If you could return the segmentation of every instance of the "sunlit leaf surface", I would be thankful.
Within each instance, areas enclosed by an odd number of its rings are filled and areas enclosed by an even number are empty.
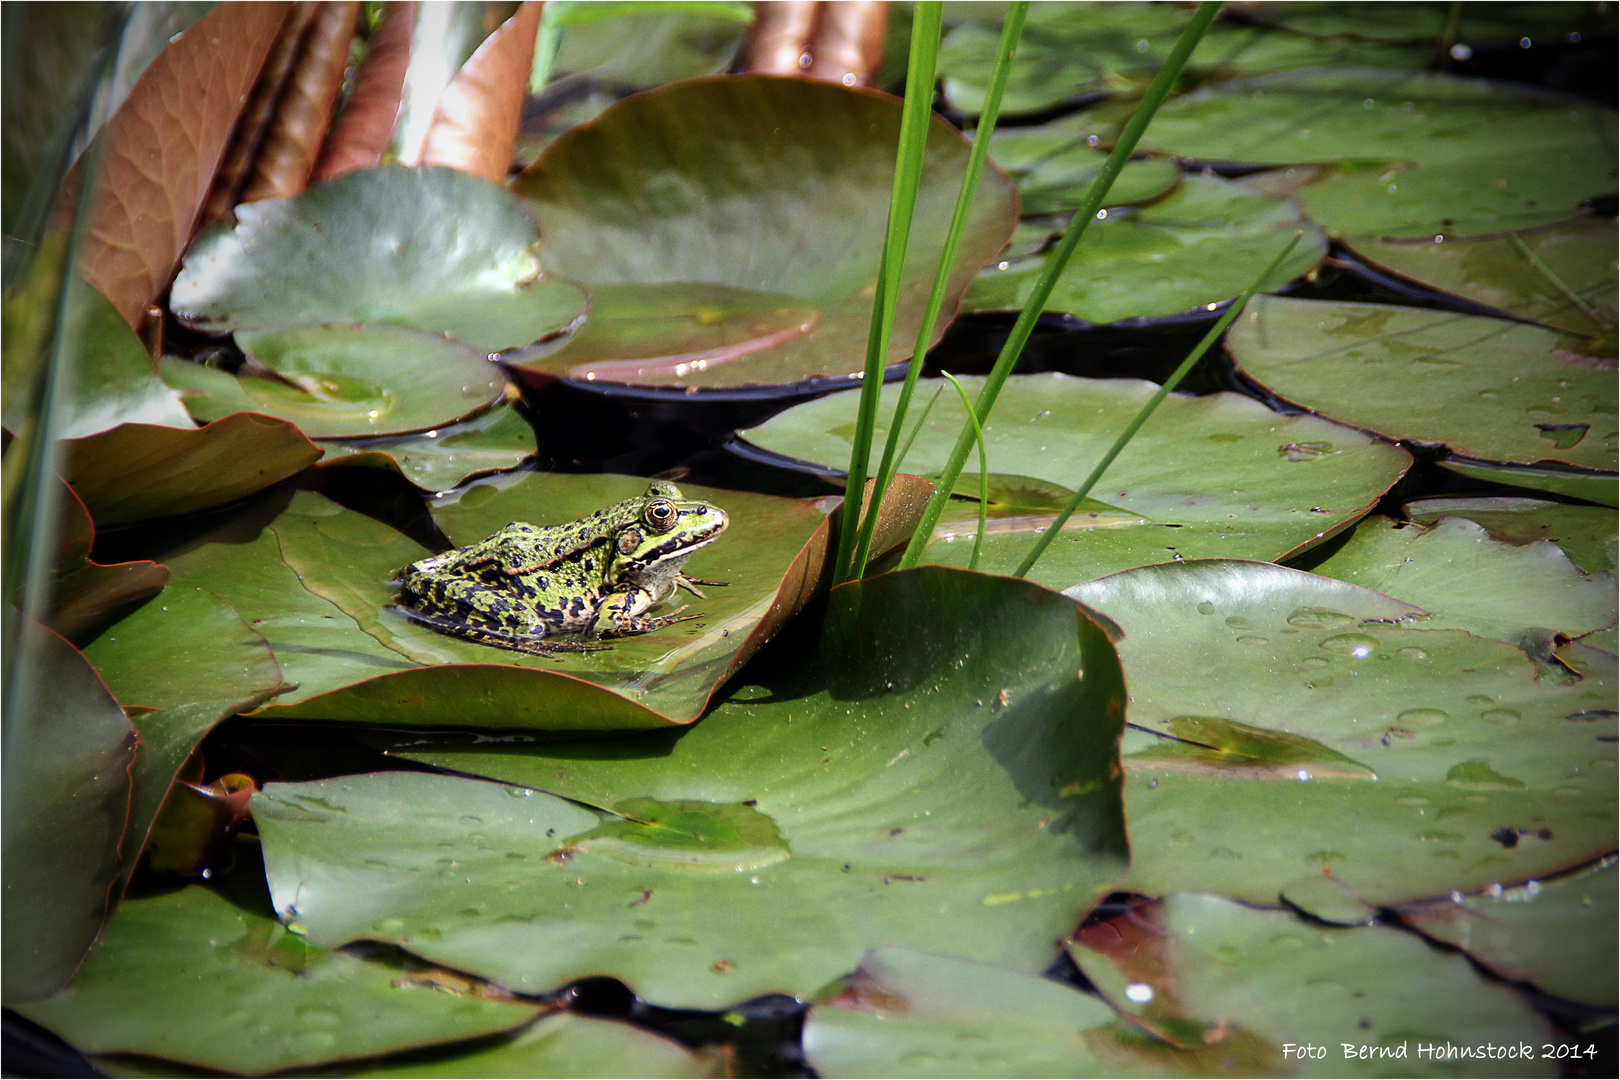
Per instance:
[[[1117,622],[1125,633],[1119,647],[1131,692],[1131,732],[1122,747],[1134,860],[1128,887],[1150,895],[1193,889],[1269,904],[1294,880],[1330,873],[1375,905],[1545,874],[1595,857],[1613,847],[1615,726],[1613,664],[1572,681],[1542,680],[1526,655],[1506,644],[1454,630],[1410,630],[1409,606],[1372,591],[1270,565],[1213,561],[1141,568],[1078,586],[1068,592]],[[1265,745],[1234,741],[1245,730],[1286,736],[1269,740],[1283,767],[1257,773],[1254,760]],[[1362,767],[1323,769],[1287,747],[1307,740]]]
[[[783,647],[693,728],[604,742],[556,744],[424,739],[401,745],[396,753],[504,783],[399,773],[268,787],[254,801],[278,911],[317,943],[379,938],[525,991],[541,991],[586,974],[614,974],[651,1001],[706,1008],[770,991],[805,995],[852,968],[869,942],[886,941],[1029,967],[1048,962],[1051,946],[1123,871],[1125,853],[1114,748],[1122,689],[1105,635],[1063,598],[1023,582],[926,567],[835,589],[820,645]],[[630,823],[598,826],[596,815],[552,795],[628,814]]]
[[[794,78],[746,76],[687,81],[630,98],[555,140],[513,186],[533,206],[546,242],[541,257],[546,269],[588,286],[704,284],[751,292],[793,297],[815,309],[815,326],[782,342],[766,337],[695,368],[685,356],[642,368],[629,380],[641,385],[709,387],[794,383],[814,378],[847,376],[861,370],[892,183],[901,103],[883,94]],[[938,117],[931,125],[888,363],[910,355],[969,154],[969,144]],[[1010,182],[995,169],[984,170],[953,269],[944,311],[951,313],[976,271],[998,253],[1013,229],[1016,201]]]
[[[1614,471],[1620,439],[1617,433],[1613,359],[1606,362],[1571,351],[1563,334],[1523,324],[1445,312],[1371,304],[1259,297],[1233,325],[1227,345],[1242,370],[1278,396],[1325,416],[1393,438],[1440,444],[1468,457],[1530,465],[1543,462]]]
[[[536,452],[536,434],[526,419],[514,408],[497,406],[467,421],[411,435],[365,440],[328,441],[321,443],[326,452],[322,467],[379,467],[394,470],[421,489],[430,492],[446,491],[473,477],[513,469]]]
[[[1579,569],[1587,573],[1614,572],[1620,564],[1616,559],[1617,535],[1616,514],[1603,508],[1565,504],[1541,499],[1511,497],[1445,498],[1420,499],[1405,505],[1403,511],[1411,520],[1427,525],[1442,517],[1462,517],[1482,525],[1495,538],[1519,545],[1545,539],[1557,544]]]
[[[1221,394],[1200,398],[1170,397],[1094,489],[1093,496],[1117,512],[1078,513],[1033,572],[1036,580],[1062,586],[1135,565],[1201,557],[1277,558],[1313,545],[1363,514],[1409,465],[1405,451],[1309,416],[1284,417],[1237,395]],[[1155,388],[1133,380],[1089,380],[1054,374],[1011,376],[985,429],[991,472],[1023,475],[1062,486],[1078,485]],[[853,392],[829,396],[791,409],[740,435],[750,443],[830,472],[847,463],[856,402]],[[935,404],[901,468],[924,475],[940,471],[966,413],[949,392]],[[1009,573],[1053,517],[1050,511],[994,518],[984,548],[983,567]],[[949,508],[924,558],[958,566],[967,563],[977,525],[977,506],[964,502]],[[885,388],[878,417],[891,416],[897,386]],[[962,378],[971,395],[980,380]]]

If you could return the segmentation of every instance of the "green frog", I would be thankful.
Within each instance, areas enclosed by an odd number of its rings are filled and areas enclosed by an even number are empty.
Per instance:
[[[706,595],[696,586],[725,584],[687,577],[682,570],[693,553],[714,541],[729,525],[727,513],[710,503],[685,499],[673,483],[653,480],[644,495],[607,507],[575,522],[545,527],[515,521],[475,544],[420,560],[398,572],[400,599],[405,614],[441,632],[483,644],[538,655],[609,648],[595,639],[651,632],[698,616],[682,616],[685,605],[659,617],[644,614],[683,587],[702,599]]]

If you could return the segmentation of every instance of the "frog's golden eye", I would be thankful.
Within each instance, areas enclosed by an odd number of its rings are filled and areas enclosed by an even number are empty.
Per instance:
[[[654,531],[663,532],[673,527],[677,519],[677,511],[673,503],[666,499],[654,499],[649,502],[645,508],[644,515],[646,522]]]

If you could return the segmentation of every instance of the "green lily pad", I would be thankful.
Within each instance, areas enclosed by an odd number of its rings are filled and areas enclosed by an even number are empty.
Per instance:
[[[712,360],[704,367],[660,366],[635,376],[638,385],[710,387],[792,383],[857,374],[862,365],[891,190],[901,103],[885,94],[796,78],[745,76],[685,81],[629,98],[555,140],[513,186],[533,206],[545,237],[545,267],[595,289],[603,285],[707,284],[772,295],[757,302],[766,307],[785,295],[807,304],[818,314],[814,327],[779,343]],[[969,153],[969,144],[937,116],[930,123],[923,173],[887,363],[903,361],[912,350]],[[1002,248],[1016,223],[1016,196],[1007,178],[991,167],[982,174],[953,270],[938,333],[942,333],[974,274]]]
[[[1332,877],[1318,874],[1307,876],[1285,886],[1280,893],[1281,899],[1288,905],[1320,921],[1339,926],[1370,925],[1378,920],[1379,912],[1343,883]]]
[[[513,741],[422,739],[397,747],[395,754],[504,783],[402,773],[267,787],[254,803],[278,910],[317,943],[377,938],[525,992],[541,991],[587,974],[619,977],[645,999],[672,1006],[709,1008],[770,991],[806,996],[851,969],[874,941],[930,948],[1034,969],[1049,961],[1051,946],[1124,870],[1125,846],[1114,749],[1123,689],[1104,632],[1060,597],[1024,582],[929,566],[834,589],[819,646],[801,642],[737,682],[703,722],[679,732],[543,746]],[[635,857],[623,832],[597,832],[597,817],[574,804],[616,808],[690,823],[660,846],[644,828]]]
[[[1074,211],[1108,156],[1083,125],[1078,128],[1074,118],[1063,118],[1040,126],[1001,129],[992,134],[991,157],[1012,176],[1020,189],[1022,214],[1028,215]],[[1173,189],[1182,177],[1177,161],[1158,157],[1128,161],[1109,191],[1105,205],[1111,207],[1148,201]]]
[[[557,1011],[545,1014],[517,1033],[491,1045],[426,1059],[418,1055],[407,1063],[348,1069],[344,1075],[355,1078],[447,1078],[492,1077],[630,1077],[673,1078],[726,1076],[720,1056],[689,1050],[676,1042],[630,1024]]]
[[[308,435],[325,438],[349,438],[427,430],[488,408],[505,390],[500,369],[476,350],[438,336],[401,327],[332,325],[236,334],[244,353],[268,371],[247,367],[238,375],[169,356],[162,362],[162,378],[180,390],[188,408],[202,421],[215,420],[234,412],[259,412],[295,423]]]
[[[189,250],[171,293],[172,310],[184,323],[203,330],[282,330],[328,323],[397,324],[456,339],[479,351],[492,352],[527,344],[575,324],[586,308],[583,292],[574,284],[540,274],[538,230],[524,205],[497,186],[453,169],[388,167],[354,171],[285,199],[264,200],[236,207],[234,228],[228,220],[204,232]]]
[[[1570,496],[1606,506],[1620,506],[1620,485],[1615,472],[1594,472],[1554,467],[1540,469],[1452,456],[1437,463],[1444,470],[1472,478],[1560,495]]]
[[[1590,218],[1564,222],[1514,235],[1412,240],[1384,240],[1372,237],[1348,239],[1347,246],[1367,262],[1424,286],[1572,334],[1590,337],[1609,334],[1606,354],[1613,355],[1612,334],[1617,321],[1617,276],[1614,252],[1620,244],[1615,219]],[[1526,256],[1515,237],[1534,255],[1539,267]]]
[[[638,729],[691,722],[717,687],[805,600],[820,573],[827,512],[811,503],[747,493],[687,488],[685,496],[712,500],[730,515],[730,528],[717,542],[699,551],[686,569],[696,577],[727,582],[690,601],[699,621],[614,640],[606,650],[547,659],[442,635],[396,611],[395,572],[433,552],[404,532],[312,492],[297,492],[286,508],[245,536],[235,532],[168,558],[176,582],[215,590],[267,637],[285,663],[285,678],[298,686],[260,711],[259,715],[405,725],[582,730]],[[455,545],[473,544],[515,519],[542,525],[567,522],[647,490],[644,478],[525,473],[499,485],[479,483],[435,510],[435,520]]]
[[[590,382],[642,383],[672,374],[678,377],[770,350],[811,333],[821,318],[815,307],[793,296],[707,283],[654,283],[592,286],[592,312],[585,325],[554,350],[533,359],[515,359],[509,367],[529,384],[541,386],[560,375]]]
[[[1494,538],[1519,545],[1545,540],[1555,543],[1581,571],[1591,574],[1620,568],[1616,552],[1618,542],[1615,513],[1600,508],[1572,505],[1537,499],[1510,497],[1444,497],[1416,500],[1403,506],[1404,515],[1422,524],[1430,524],[1442,517],[1466,518],[1483,526]]]
[[[1166,400],[1103,478],[1093,495],[1116,510],[1078,514],[1032,572],[1035,581],[1062,586],[1143,563],[1216,556],[1276,559],[1307,549],[1361,517],[1410,464],[1405,451],[1311,416],[1283,417],[1237,394],[1218,394],[1199,398],[1173,396]],[[1053,373],[1010,377],[984,430],[992,472],[1020,474],[1058,485],[1078,485],[1156,387],[1133,380],[1089,380]],[[833,473],[847,463],[855,409],[855,395],[845,392],[797,406],[740,435],[753,444]],[[947,391],[935,404],[901,468],[923,475],[939,472],[966,416],[957,396]],[[998,518],[986,538],[982,566],[1010,573],[1053,517],[1048,513]],[[949,508],[924,556],[931,561],[965,566],[977,527],[977,507],[966,502]],[[885,387],[879,407],[878,439],[884,437],[899,387]],[[963,377],[971,396],[981,380]]]
[[[1299,208],[1292,201],[1255,192],[1241,184],[1209,176],[1187,176],[1173,194],[1139,211],[1114,211],[1091,227],[1046,302],[1045,310],[1099,324],[1180,314],[1201,307],[1212,308],[1241,294],[1299,228],[1306,236],[1262,287],[1277,288],[1313,269],[1327,252],[1326,240],[1315,226],[1301,220]],[[975,282],[963,304],[964,311],[1020,310],[1031,294],[1049,255],[1041,254],[988,268]]]
[[[94,526],[82,501],[63,483],[59,530],[59,549],[51,595],[50,626],[59,634],[71,638],[98,625],[111,613],[127,604],[161,590],[169,579],[169,569],[146,559],[114,564],[95,563],[90,557],[94,536]]]
[[[1291,912],[1256,910],[1217,897],[1177,894],[1080,931],[1069,954],[1112,1005],[1160,1036],[1217,1049],[1227,1042],[1252,1041],[1272,1051],[1269,1067],[1238,1069],[1251,1074],[1322,1076],[1456,1076],[1459,1061],[1423,1047],[1530,1046],[1513,1058],[1463,1064],[1467,1075],[1557,1075],[1556,1065],[1530,1056],[1555,1034],[1550,1024],[1509,988],[1479,977],[1463,957],[1442,953],[1396,929],[1382,927],[1326,928],[1309,924]]]
[[[143,344],[112,304],[76,274],[69,274],[61,334],[66,360],[73,368],[66,401],[57,403],[60,438],[82,438],[128,422],[188,428],[193,425],[177,395],[158,379]],[[43,289],[44,282],[29,278],[7,292],[4,305],[5,353],[8,359],[3,369],[4,427],[16,433],[29,423],[35,406],[28,387],[22,384],[26,365],[16,361],[31,343],[45,344],[39,334],[49,332],[39,320],[54,312],[54,297]]]
[[[1191,14],[1189,9],[1137,3],[1040,3],[1031,7],[1003,98],[1003,112],[1011,114],[1041,111],[1082,94],[1140,94],[1162,65]],[[1197,82],[1303,68],[1365,66],[1414,69],[1424,66],[1433,48],[1413,49],[1354,39],[1324,41],[1253,26],[1218,22],[1209,29],[1192,54],[1184,78]],[[981,112],[999,38],[1000,13],[996,5],[978,5],[995,16],[979,16],[953,29],[941,44],[938,68],[944,79],[945,96],[954,110],[972,115]]]
[[[259,903],[233,901],[202,886],[125,901],[70,987],[50,999],[20,1010],[86,1052],[140,1054],[203,1068],[254,1075],[345,1060],[497,1033],[519,1026],[536,1014],[535,1005],[444,991],[399,963],[319,949],[283,928]]]
[[[1122,747],[1134,857],[1128,888],[1151,895],[1194,889],[1267,904],[1304,875],[1329,873],[1374,905],[1539,876],[1592,858],[1614,847],[1614,672],[1599,669],[1565,685],[1537,681],[1535,666],[1516,648],[1459,631],[1407,629],[1411,606],[1359,587],[1267,564],[1209,561],[1146,567],[1077,586],[1068,593],[1114,620],[1124,631],[1119,647],[1130,685],[1132,730]],[[1300,764],[1294,775],[1258,773],[1240,759],[1228,766],[1182,736],[1176,722],[1185,717],[1215,718],[1311,741],[1366,768],[1376,779]]]
[[[1432,46],[1446,29],[1453,10],[1444,2],[1306,2],[1234,3],[1230,7],[1247,17],[1301,34],[1331,37],[1346,35],[1380,41],[1407,41]],[[1607,19],[1584,3],[1500,3],[1463,8],[1453,35],[1455,40],[1470,42],[1508,42],[1526,35],[1561,39],[1573,31],[1600,32],[1605,21],[1613,32],[1612,13]]]
[[[828,1002],[814,1005],[804,1020],[803,1045],[808,1062],[821,1077],[981,1077],[985,1076],[1058,1077],[1119,1075],[1118,1066],[1089,1045],[1101,1029],[1120,1026],[1113,1011],[1100,1000],[1044,978],[1002,967],[889,946],[867,951],[843,992]]]
[[[1569,351],[1561,334],[1535,327],[1476,316],[1373,304],[1258,297],[1233,325],[1226,344],[1242,369],[1264,387],[1297,405],[1387,437],[1448,446],[1453,452],[1475,458],[1529,465],[1542,462],[1613,471],[1618,448],[1613,366]]]
[[[1165,104],[1145,136],[1144,147],[1202,160],[1261,165],[1334,164],[1336,168],[1298,193],[1306,212],[1332,235],[1465,236],[1550,224],[1574,216],[1583,200],[1615,191],[1615,113],[1599,106],[1548,92],[1437,74],[1363,69],[1302,71],[1231,82],[1203,89]]]
[[[285,480],[319,458],[321,451],[290,423],[254,413],[238,413],[199,428],[182,429],[140,424],[129,424],[67,443],[66,478],[98,524],[104,527],[209,509],[230,503]]]
[[[693,2],[657,6],[631,1],[569,5],[556,16],[561,29],[560,45],[553,68],[553,81],[568,76],[584,76],[595,82],[637,91],[677,80],[720,73],[730,67],[754,17],[751,7],[745,3]]]
[[[8,1006],[48,996],[67,983],[100,930],[109,910],[109,893],[120,873],[120,844],[129,814],[131,765],[137,742],[129,721],[84,657],[63,639],[37,624],[24,622],[14,641],[8,633],[7,660],[30,677],[8,681],[3,794],[4,812],[3,877],[6,930],[4,937],[4,1000]]]
[[[1423,627],[1458,629],[1518,645],[1537,631],[1553,631],[1574,637],[1614,624],[1617,614],[1613,574],[1582,574],[1555,544],[1543,541],[1520,546],[1493,540],[1482,526],[1462,518],[1447,517],[1426,528],[1402,527],[1384,517],[1370,517],[1358,525],[1347,543],[1312,570],[1317,574],[1346,581],[1408,601],[1433,613]]]
[[[1620,949],[1616,931],[1620,895],[1614,861],[1546,882],[1530,881],[1516,886],[1403,904],[1396,908],[1402,923],[1443,944],[1458,948],[1503,979],[1529,982],[1549,994],[1601,1008],[1614,1009],[1618,997],[1613,976]]]
[[[133,788],[123,852],[127,878],[144,846],[150,829],[183,764],[214,724],[238,711],[257,705],[281,688],[282,673],[266,640],[217,596],[199,589],[170,589],[104,631],[85,647],[85,655],[125,709],[142,707],[156,711],[139,713],[134,722],[140,741],[131,773]]]
[[[442,492],[457,487],[471,479],[516,468],[536,452],[536,432],[515,408],[498,406],[470,419],[417,434],[361,441],[332,441],[321,444],[326,452],[321,468],[381,467],[391,469],[426,492]]]

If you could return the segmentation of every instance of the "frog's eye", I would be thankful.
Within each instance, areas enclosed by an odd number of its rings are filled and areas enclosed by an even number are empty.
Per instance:
[[[644,512],[644,517],[648,525],[654,530],[660,532],[666,531],[673,527],[677,519],[676,507],[668,499],[652,499],[647,505]]]

